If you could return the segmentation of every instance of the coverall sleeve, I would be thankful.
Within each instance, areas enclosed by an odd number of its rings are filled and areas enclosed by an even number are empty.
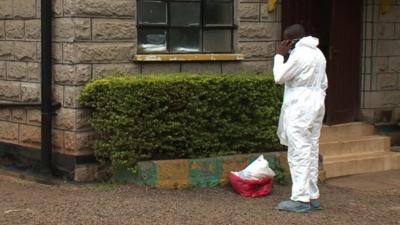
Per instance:
[[[290,80],[299,72],[300,68],[299,64],[297,62],[297,58],[295,55],[291,55],[286,63],[284,63],[284,58],[282,55],[278,54],[274,56],[274,64],[273,69],[274,79],[276,83],[280,84],[284,84],[285,82]]]
[[[322,87],[321,87],[325,92],[327,90],[328,86],[328,81],[326,73],[324,73],[324,77],[322,83]]]

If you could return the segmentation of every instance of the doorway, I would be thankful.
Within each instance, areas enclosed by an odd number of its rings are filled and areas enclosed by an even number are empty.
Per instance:
[[[282,2],[282,31],[288,26],[295,23],[302,24],[305,28],[308,34],[320,39],[320,43],[319,47],[324,54],[327,60],[327,71],[329,86],[327,91],[325,124],[334,124],[352,122],[358,120],[360,104],[360,71],[361,49],[362,2],[362,0],[354,0],[350,1],[340,0],[300,0],[292,1],[286,0]]]

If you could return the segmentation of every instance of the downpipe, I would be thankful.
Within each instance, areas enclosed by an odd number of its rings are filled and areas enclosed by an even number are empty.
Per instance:
[[[41,173],[47,175],[51,175],[52,171],[52,116],[53,112],[52,107],[52,0],[41,0],[41,152],[40,169]]]

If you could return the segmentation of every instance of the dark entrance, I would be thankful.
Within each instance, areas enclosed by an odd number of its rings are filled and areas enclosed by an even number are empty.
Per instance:
[[[320,47],[326,56],[328,65],[327,70],[329,85],[326,103],[326,123],[333,124],[351,122],[358,119],[360,100],[360,61],[361,57],[360,53],[362,0],[353,0],[349,1],[341,0],[296,0],[294,1],[286,0],[282,2],[282,30],[289,25],[296,23],[302,24],[310,35],[320,38]]]

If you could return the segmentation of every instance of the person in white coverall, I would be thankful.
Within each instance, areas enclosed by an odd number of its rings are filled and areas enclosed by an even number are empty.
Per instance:
[[[285,85],[284,97],[279,121],[278,134],[281,144],[288,146],[288,161],[290,169],[292,181],[292,194],[290,200],[279,203],[277,209],[289,211],[304,212],[320,208],[319,198],[320,196],[317,184],[318,178],[319,142],[320,133],[325,111],[324,101],[325,99],[327,86],[326,63],[325,57],[318,47],[320,41],[316,38],[311,36],[305,36],[304,28],[300,25],[296,24],[285,29],[284,34],[284,39],[277,48],[277,53],[274,58],[273,74],[276,83]],[[284,56],[289,56],[286,62]]]

